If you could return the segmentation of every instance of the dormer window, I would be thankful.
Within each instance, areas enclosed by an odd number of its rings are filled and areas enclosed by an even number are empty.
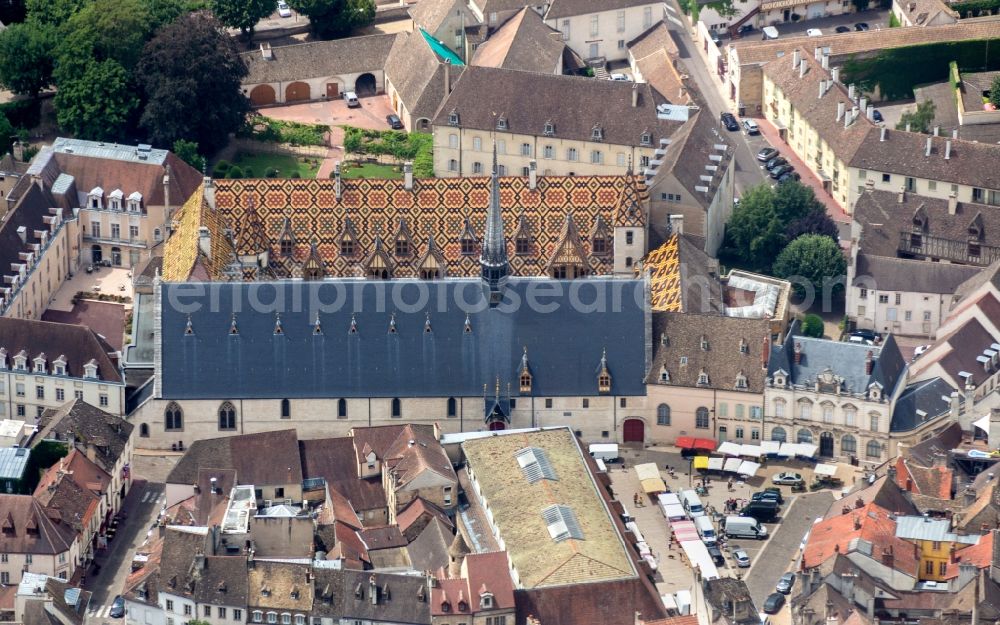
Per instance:
[[[739,349],[741,354],[747,354],[749,350],[748,344],[745,338],[741,338]]]
[[[607,240],[604,236],[596,235],[592,240],[592,253],[597,256],[606,255],[608,248],[607,244]]]
[[[410,245],[408,240],[401,236],[395,240],[395,252],[397,257],[408,257],[410,254]]]
[[[785,386],[786,382],[785,376],[777,373],[774,377],[774,385],[781,387]]]
[[[122,200],[124,196],[122,191],[119,189],[115,189],[109,196],[109,208],[112,210],[116,210],[118,211],[122,210]]]
[[[53,362],[53,373],[56,375],[66,375],[66,363],[65,356],[61,356]]]
[[[487,592],[480,595],[480,609],[492,609],[494,606],[494,598],[492,594]]]
[[[22,353],[14,356],[14,370],[19,371],[27,371],[27,357]]]
[[[742,373],[737,375],[735,382],[735,388],[738,390],[746,390],[748,386],[747,379]]]
[[[88,195],[88,207],[92,209],[103,209],[103,200],[104,192],[101,187],[94,187]]]
[[[701,370],[698,376],[697,381],[697,385],[701,386],[705,386],[709,384],[709,377],[706,371]]]
[[[532,376],[529,371],[524,371],[520,374],[519,383],[519,389],[522,394],[530,394],[532,386]]]
[[[453,109],[449,114],[448,121],[449,125],[454,126],[458,126],[460,122],[460,118],[457,110]]]
[[[700,342],[700,346],[702,351],[708,351],[709,349],[709,343],[707,337],[703,335],[701,338]]]
[[[543,132],[545,136],[550,136],[554,135],[554,125],[551,121],[547,121],[544,125]]]
[[[84,378],[89,379],[98,379],[98,367],[96,363],[92,360],[84,365]]]
[[[646,131],[641,134],[640,141],[641,146],[649,146],[652,142],[652,137],[650,132]]]
[[[598,378],[598,389],[600,394],[606,394],[611,392],[611,379],[610,374],[606,371],[602,371]]]
[[[603,141],[603,130],[600,125],[595,124],[592,128],[591,137],[592,141]]]
[[[134,192],[128,196],[127,201],[127,210],[130,212],[141,212],[142,198],[142,194],[138,192]]]
[[[39,373],[46,373],[46,360],[44,354],[34,359],[34,372]]]
[[[670,383],[670,376],[668,371],[665,367],[661,367],[659,379],[660,383]]]
[[[508,123],[506,117],[500,116],[497,121],[497,130],[508,130]]]

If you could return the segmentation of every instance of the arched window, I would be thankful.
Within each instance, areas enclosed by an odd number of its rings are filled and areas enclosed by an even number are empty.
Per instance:
[[[218,413],[219,425],[219,430],[234,430],[236,427],[236,413],[234,405],[231,402],[227,401],[220,406]]]
[[[399,398],[393,398],[391,404],[391,418],[401,418],[401,402]]]
[[[347,418],[348,414],[347,410],[347,403],[346,399],[342,398],[338,400],[337,415],[338,418]]]
[[[841,454],[855,454],[857,450],[857,443],[855,437],[849,434],[842,436],[841,443]]]
[[[785,442],[787,439],[787,435],[785,429],[781,427],[774,427],[771,431],[771,440],[778,442]]]
[[[657,410],[657,425],[662,425],[666,426],[670,425],[670,406],[664,403],[658,405]]]
[[[181,407],[175,402],[170,402],[165,411],[165,428],[167,431],[180,430],[183,428],[183,415]]]
[[[288,399],[282,399],[280,407],[281,414],[281,418],[286,419],[291,417],[291,413],[290,402]]]
[[[873,439],[868,442],[866,446],[866,456],[871,459],[877,459],[881,458],[882,453],[882,449],[881,445],[878,441]]]
[[[807,444],[812,443],[813,438],[812,433],[810,430],[803,428],[798,431],[797,436],[797,443],[805,443]]]
[[[142,423],[139,430],[140,432],[140,437],[145,438],[149,437],[149,427],[147,423]]]
[[[457,417],[457,402],[454,397],[450,397],[447,401],[447,417]]]
[[[696,409],[696,422],[695,427],[701,429],[705,429],[709,428],[709,410],[703,406]]]

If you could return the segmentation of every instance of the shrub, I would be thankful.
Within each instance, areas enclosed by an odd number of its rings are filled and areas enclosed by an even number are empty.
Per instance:
[[[818,338],[822,338],[824,331],[824,324],[822,319],[819,315],[813,314],[806,314],[802,320],[802,331],[805,336]]]
[[[213,177],[220,178],[225,178],[226,174],[229,170],[231,166],[228,162],[224,160],[220,160],[214,165],[212,172]]]
[[[269,168],[265,173],[265,177],[270,178],[277,178],[279,175],[279,171],[275,168]]]
[[[240,179],[245,177],[243,169],[237,165],[232,165],[234,166],[230,167],[226,175],[226,178],[233,179]]]
[[[297,171],[291,173],[290,178],[297,179],[301,177],[299,172]]]
[[[255,175],[251,167],[247,166],[244,170],[244,177],[249,178],[253,178],[256,176]]]

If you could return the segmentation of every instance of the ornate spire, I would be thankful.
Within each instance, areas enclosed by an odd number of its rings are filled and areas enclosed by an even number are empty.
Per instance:
[[[490,302],[492,307],[500,303],[500,292],[509,275],[510,270],[500,205],[499,172],[497,161],[497,148],[494,140],[493,149],[493,165],[491,177],[491,190],[490,203],[480,259],[483,280],[488,284],[491,292]]]

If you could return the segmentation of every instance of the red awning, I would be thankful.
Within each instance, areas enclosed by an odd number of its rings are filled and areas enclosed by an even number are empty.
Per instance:
[[[695,438],[688,436],[681,436],[676,439],[675,444],[678,448],[685,449],[690,449],[694,448]]]
[[[717,443],[714,439],[696,438],[693,442],[692,448],[700,450],[713,451],[716,449]]]

